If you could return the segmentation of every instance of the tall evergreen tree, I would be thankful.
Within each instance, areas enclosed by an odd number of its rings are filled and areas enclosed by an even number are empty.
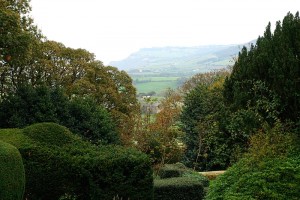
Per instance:
[[[290,120],[299,124],[300,114],[300,57],[300,26],[299,11],[294,15],[289,12],[282,22],[277,22],[274,33],[271,32],[271,25],[269,23],[263,36],[258,38],[256,44],[251,46],[249,51],[245,46],[240,53],[238,59],[234,65],[231,76],[225,82],[225,90],[224,95],[228,104],[232,106],[233,110],[237,110],[249,106],[258,106],[262,100],[268,100],[271,107],[276,107],[277,114],[273,117],[283,120]],[[261,116],[268,116],[270,109],[260,109]],[[264,89],[257,90],[257,85],[264,86]]]

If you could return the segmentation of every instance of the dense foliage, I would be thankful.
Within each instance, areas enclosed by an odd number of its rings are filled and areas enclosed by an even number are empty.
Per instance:
[[[228,119],[228,123],[225,130],[229,133],[231,138],[240,138],[240,143],[247,147],[250,140],[250,148],[245,156],[232,167],[228,169],[226,173],[218,178],[210,187],[207,199],[298,199],[300,194],[299,181],[300,170],[299,165],[299,121],[300,117],[299,108],[299,83],[300,72],[299,51],[300,47],[299,28],[299,12],[295,16],[289,12],[282,22],[277,22],[273,35],[271,31],[270,23],[267,27],[264,36],[258,38],[256,45],[251,45],[250,50],[244,47],[240,53],[238,58],[233,67],[233,71],[229,78],[225,80],[224,89],[225,104],[229,107],[230,112]],[[239,144],[236,141],[232,144]]]
[[[159,102],[156,98],[148,97],[144,97],[142,101],[142,115],[138,115],[135,119],[135,129],[132,140],[133,142],[132,146],[148,154],[151,158],[154,165],[158,167],[163,165],[166,163],[175,163],[181,161],[185,147],[183,140],[184,133],[179,126],[179,117],[181,110],[181,97],[179,93],[171,89],[166,92],[164,99],[163,97]]]
[[[185,83],[187,84],[182,87],[187,93],[184,99],[184,105],[181,116],[181,120],[183,129],[186,133],[185,142],[187,146],[184,159],[185,164],[190,167],[200,170],[211,170],[224,168],[228,165],[230,158],[230,140],[228,140],[228,135],[222,129],[225,125],[225,116],[227,113],[222,94],[223,88],[222,86],[224,79],[228,72],[220,71],[216,73],[206,73],[193,78],[196,80]]]
[[[299,144],[298,146],[299,139],[293,134],[285,132],[278,122],[275,127],[271,129],[269,128],[254,135],[251,139],[251,143],[250,152],[236,164],[231,167],[222,175],[212,182],[206,199],[210,200],[217,199],[294,199],[298,199],[300,194],[300,171]]]
[[[299,133],[300,117],[299,106],[300,94],[299,90],[300,86],[300,72],[299,51],[300,47],[299,28],[299,13],[294,14],[288,13],[282,22],[277,22],[274,33],[271,33],[271,27],[269,23],[263,36],[258,38],[256,44],[251,44],[250,49],[243,47],[233,66],[231,75],[223,73],[221,77],[214,74],[204,74],[196,76],[185,84],[187,93],[184,100],[184,106],[181,118],[183,125],[183,130],[187,133],[186,138],[187,150],[185,156],[185,163],[189,166],[201,170],[208,170],[225,169],[239,159],[243,153],[247,152],[250,137],[259,130],[266,123],[273,126],[277,120],[287,123],[292,130]]]
[[[0,140],[0,199],[7,200],[22,200],[23,198],[24,191],[25,187],[25,177],[24,166],[22,160],[22,158],[18,150],[13,146]]]
[[[153,182],[151,164],[150,160],[146,155],[131,149],[126,149],[122,147],[112,146],[94,146],[89,143],[83,141],[71,133],[64,127],[51,123],[34,124],[24,129],[2,129],[0,132],[0,139],[17,147],[22,155],[24,161],[26,176],[26,185],[25,196],[29,199],[58,199],[63,196],[71,196],[78,199],[112,199],[116,196],[133,199],[152,199],[153,193]],[[64,138],[61,142],[62,137]]]
[[[300,84],[299,78],[300,76],[300,31],[299,27],[300,23],[299,12],[294,15],[289,13],[284,18],[282,22],[278,21],[273,34],[271,31],[271,24],[268,25],[263,36],[258,38],[255,45],[252,45],[249,50],[244,47],[239,54],[238,58],[233,67],[231,76],[225,81],[224,88],[224,95],[227,102],[233,110],[244,109],[248,107],[252,107],[256,109],[257,113],[270,123],[274,123],[274,118],[278,118],[284,121],[291,121],[299,125],[300,115],[300,90],[299,92]]]
[[[225,70],[195,75],[180,88],[179,92],[168,90],[165,97],[159,102],[151,98],[144,98],[144,113],[139,114],[139,104],[136,98],[136,91],[128,74],[111,66],[104,66],[102,62],[95,59],[95,55],[83,49],[75,49],[69,48],[58,42],[47,40],[33,24],[33,20],[29,16],[29,0],[0,0],[0,128],[20,128],[0,130],[0,139],[17,147],[23,158],[27,176],[25,198],[32,199],[54,199],[65,198],[88,199],[111,199],[117,196],[124,199],[153,199],[153,185],[151,164],[155,166],[161,179],[155,181],[155,198],[172,199],[202,199],[207,182],[202,178],[180,166],[163,164],[182,161],[189,167],[199,170],[221,170],[233,165],[226,173],[214,182],[208,195],[208,199],[269,199],[273,198],[290,199],[299,195],[299,149],[295,143],[298,139],[300,128],[300,24],[299,13],[294,14],[288,13],[282,22],[278,21],[273,34],[269,23],[263,36],[259,37],[249,48],[243,47],[234,63],[231,74]],[[101,146],[105,144],[120,144],[120,140],[124,145],[133,147],[150,155],[150,161],[146,155],[135,150],[112,146]]]
[[[92,98],[84,98],[76,97],[69,100],[60,88],[52,89],[45,86],[38,86],[34,88],[30,86],[18,88],[14,94],[9,94],[0,104],[0,128],[21,128],[39,122],[56,122],[69,128],[73,132],[94,143],[110,144],[119,142],[119,136],[116,131],[113,121],[108,111],[101,106],[96,104]]]
[[[31,9],[28,0],[20,1],[15,0],[7,1],[1,0],[0,9],[0,102],[7,100],[25,87],[31,87],[35,88],[42,85],[51,88],[62,88],[69,99],[75,98],[90,98],[96,105],[106,109],[110,112],[113,119],[116,125],[117,131],[123,140],[124,135],[130,135],[134,126],[130,119],[138,111],[138,103],[136,97],[136,91],[132,84],[132,80],[127,73],[111,66],[105,66],[99,61],[95,59],[95,55],[83,49],[75,49],[69,48],[60,43],[46,39],[33,24],[33,20],[28,16]],[[41,119],[48,121],[54,116],[48,114],[53,114],[54,110],[46,110],[45,109],[39,110]],[[90,129],[95,128],[97,121],[92,121],[86,118],[83,124]],[[96,139],[89,135],[90,131],[81,130],[85,127],[74,127],[74,131],[79,131],[83,134],[87,134],[91,140]],[[62,125],[70,125],[79,121],[70,118],[67,124]],[[17,116],[20,123],[27,120],[24,116]],[[72,112],[78,112],[78,104],[72,107]],[[97,130],[100,132],[95,135],[101,135],[103,130]],[[85,108],[84,112],[92,112]],[[58,105],[62,99],[57,99]],[[13,110],[9,109],[8,116]],[[97,109],[96,113],[101,111]],[[23,126],[28,124],[21,124]]]

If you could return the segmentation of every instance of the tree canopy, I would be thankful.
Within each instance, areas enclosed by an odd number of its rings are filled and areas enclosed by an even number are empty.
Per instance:
[[[286,128],[293,132],[299,132],[300,128],[300,110],[299,106],[300,102],[300,26],[299,11],[295,15],[288,13],[284,18],[282,22],[278,21],[273,34],[271,31],[271,25],[269,23],[263,36],[259,37],[255,44],[251,44],[250,48],[243,47],[239,53],[238,57],[233,65],[231,74],[223,73],[223,79],[212,73],[195,76],[186,83],[183,88],[187,93],[184,99],[184,106],[181,119],[186,136],[187,149],[185,158],[185,162],[189,165],[201,170],[224,169],[237,161],[244,152],[246,152],[249,146],[249,139],[266,124],[271,127],[279,121],[285,124]]]
[[[249,106],[259,106],[263,107],[258,112],[266,118],[269,116],[269,112],[273,112],[275,116],[285,121],[290,120],[294,122],[299,122],[300,110],[300,62],[299,58],[300,54],[300,24],[299,11],[295,15],[288,13],[284,18],[282,22],[278,21],[273,34],[271,31],[271,24],[269,23],[265,31],[264,35],[258,38],[256,44],[251,46],[249,50],[245,47],[240,51],[238,58],[233,67],[231,76],[225,81],[224,88],[225,99],[232,107],[235,110]],[[261,106],[261,101],[268,101],[269,105]]]
[[[91,99],[96,105],[108,110],[111,114],[120,134],[129,134],[133,126],[128,124],[129,119],[138,111],[139,106],[136,97],[136,90],[132,84],[132,80],[127,73],[111,66],[104,66],[102,62],[95,59],[95,55],[84,49],[75,49],[67,47],[61,43],[47,40],[33,24],[33,20],[28,16],[31,9],[28,0],[21,1],[13,0],[0,0],[0,84],[0,103],[7,102],[7,98],[12,98],[18,92],[25,88],[37,88],[41,86],[49,87],[50,90],[57,88],[63,88],[63,90],[69,100],[76,98]],[[44,116],[48,113],[47,122],[52,116],[49,112],[45,110],[40,114]],[[28,123],[27,119],[19,120]],[[35,105],[25,105],[29,107]]]

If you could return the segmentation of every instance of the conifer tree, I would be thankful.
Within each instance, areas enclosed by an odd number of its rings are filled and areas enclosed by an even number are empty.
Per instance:
[[[289,12],[282,22],[278,21],[273,34],[271,31],[271,24],[269,23],[263,36],[258,38],[256,44],[251,46],[249,50],[245,47],[240,51],[238,59],[234,65],[231,76],[225,81],[224,92],[224,97],[233,110],[237,110],[249,106],[258,106],[260,101],[264,100],[268,100],[271,107],[276,103],[281,105],[276,108],[277,116],[273,116],[285,121],[290,120],[297,123],[300,118],[300,70],[300,26],[299,11],[294,15]],[[268,116],[269,109],[261,110],[261,116]],[[265,88],[258,91],[256,87],[260,82]],[[268,92],[261,92],[263,91],[270,91]]]

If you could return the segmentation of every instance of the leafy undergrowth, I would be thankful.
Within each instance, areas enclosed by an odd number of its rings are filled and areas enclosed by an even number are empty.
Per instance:
[[[238,162],[227,170],[223,175],[219,176],[216,180],[212,181],[206,198],[208,200],[241,200],[245,199],[250,200],[263,199],[270,199],[279,200],[284,199],[295,200],[300,198],[300,162],[299,139],[295,134],[284,132],[279,123],[274,128],[263,131],[260,131],[252,137],[249,152]]]

